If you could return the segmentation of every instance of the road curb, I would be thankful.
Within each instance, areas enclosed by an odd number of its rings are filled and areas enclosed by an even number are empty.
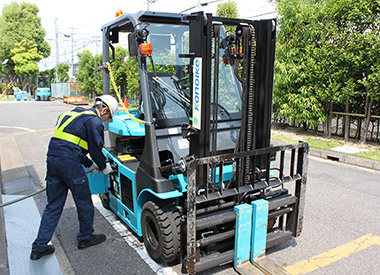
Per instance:
[[[380,162],[363,158],[358,157],[343,153],[337,152],[330,150],[320,150],[318,149],[310,148],[310,155],[338,162],[340,162],[348,164],[366,168],[380,171]]]
[[[311,148],[309,154],[312,156],[318,157],[324,159],[333,161],[352,165],[370,169],[378,171],[380,171],[380,162],[363,158],[358,157],[345,153],[338,152],[330,150],[323,150]],[[282,145],[286,144],[282,141],[271,140],[271,143],[275,146]]]
[[[5,255],[2,257],[0,257],[0,274],[9,274],[8,263],[7,245],[4,218],[4,212],[2,208],[0,208],[0,255]],[[1,155],[0,156],[0,204],[2,204],[2,186],[3,186],[2,182]]]

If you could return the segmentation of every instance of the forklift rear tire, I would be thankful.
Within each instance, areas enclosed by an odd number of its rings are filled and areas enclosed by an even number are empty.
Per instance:
[[[110,205],[110,198],[108,193],[102,193],[104,194],[99,194],[99,197],[104,208],[109,209],[107,210],[111,210]]]
[[[169,264],[178,260],[180,256],[180,217],[179,212],[175,205],[166,203],[149,201],[150,202],[145,203],[142,210],[142,219],[141,219],[144,244],[149,254],[156,262]]]

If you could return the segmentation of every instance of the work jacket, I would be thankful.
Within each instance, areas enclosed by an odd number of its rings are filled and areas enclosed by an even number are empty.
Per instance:
[[[50,141],[47,155],[70,158],[81,162],[85,167],[89,167],[92,165],[92,161],[86,156],[89,153],[93,161],[96,163],[100,170],[104,170],[106,159],[102,152],[102,150],[104,143],[104,127],[101,119],[97,115],[95,108],[86,109],[78,107],[68,112],[62,114],[58,119],[55,132]]]

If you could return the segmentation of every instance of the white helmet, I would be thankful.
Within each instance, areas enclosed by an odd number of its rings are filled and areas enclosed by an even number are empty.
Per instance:
[[[95,101],[95,103],[96,105],[98,101],[102,101],[108,108],[110,111],[111,116],[111,120],[112,122],[112,118],[117,114],[118,110],[118,103],[116,99],[113,96],[109,95],[103,95],[101,96],[96,98]]]

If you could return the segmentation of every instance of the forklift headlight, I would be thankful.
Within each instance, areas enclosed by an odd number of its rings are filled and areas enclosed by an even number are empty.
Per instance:
[[[152,53],[152,44],[148,43],[143,43],[139,45],[139,50],[141,55],[151,55]]]

